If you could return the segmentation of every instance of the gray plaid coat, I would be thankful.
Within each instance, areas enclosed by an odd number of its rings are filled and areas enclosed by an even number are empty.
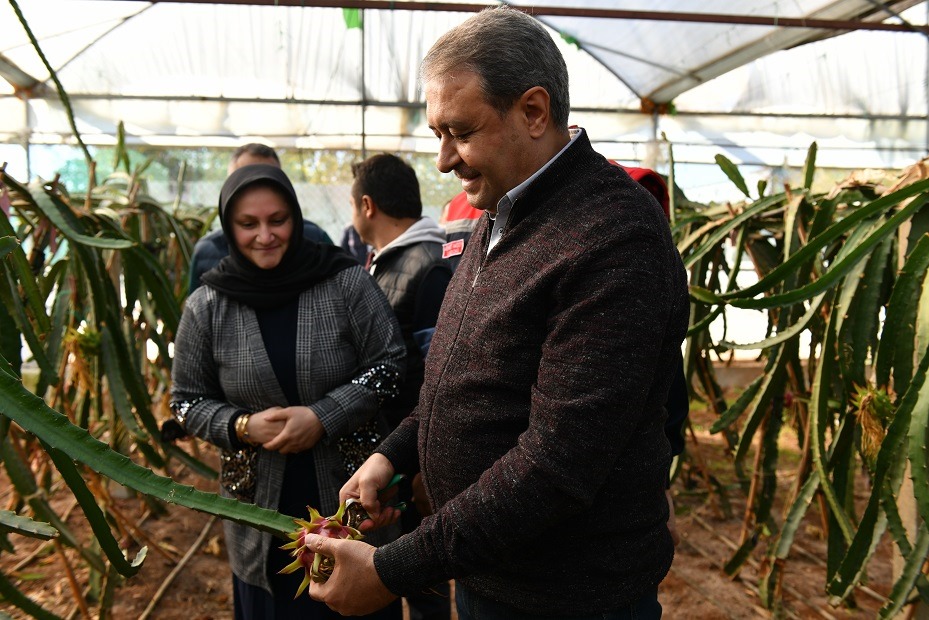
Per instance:
[[[404,366],[405,347],[396,320],[383,294],[370,276],[359,266],[343,270],[300,294],[297,334],[297,370],[298,388],[303,404],[312,408],[325,428],[325,438],[313,448],[322,514],[333,514],[338,508],[338,491],[348,478],[335,440],[349,434],[377,414],[380,400],[396,385]],[[289,406],[270,364],[254,310],[228,298],[205,285],[200,287],[188,298],[177,333],[172,374],[172,403],[186,403],[185,414],[180,421],[190,433],[224,449],[232,449],[229,433],[229,421],[239,410],[258,411],[274,406]],[[265,565],[272,535],[241,525],[225,521],[226,542],[233,573],[242,580],[270,591]],[[276,510],[286,461],[281,453],[259,450],[255,504]],[[367,542],[379,543],[373,536]]]

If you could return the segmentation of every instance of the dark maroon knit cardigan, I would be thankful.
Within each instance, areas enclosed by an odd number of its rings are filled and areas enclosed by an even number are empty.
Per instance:
[[[663,430],[665,400],[689,315],[686,274],[660,207],[646,190],[594,151],[583,134],[517,200],[501,240],[487,256],[490,220],[481,220],[448,289],[431,346],[418,408],[379,448],[400,472],[413,470],[418,459],[435,513],[414,532],[377,550],[374,563],[385,585],[396,594],[412,593],[453,577],[476,593],[532,614],[590,614],[624,607],[653,589],[665,576],[674,557],[664,490],[671,452]]]

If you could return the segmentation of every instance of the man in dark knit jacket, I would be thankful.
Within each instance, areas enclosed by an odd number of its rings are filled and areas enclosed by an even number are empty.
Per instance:
[[[377,498],[394,473],[420,469],[434,513],[417,530],[377,549],[362,542],[307,537],[308,549],[335,558],[335,571],[327,583],[310,585],[311,595],[343,614],[361,614],[448,577],[455,578],[458,618],[659,618],[657,590],[674,557],[665,491],[671,449],[663,430],[666,399],[687,324],[689,309],[686,274],[660,206],[644,188],[593,150],[584,130],[568,131],[568,73],[557,46],[536,20],[511,8],[485,9],[438,39],[421,67],[429,124],[439,140],[438,169],[458,175],[472,205],[485,210],[447,291],[428,358],[419,405],[342,489],[341,498],[358,497],[377,526],[396,518],[395,511]]]

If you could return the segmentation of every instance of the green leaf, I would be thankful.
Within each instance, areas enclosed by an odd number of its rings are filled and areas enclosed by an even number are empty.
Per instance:
[[[785,207],[784,222],[783,227],[784,235],[782,261],[787,260],[799,244],[799,237],[797,229],[797,218],[803,196],[795,196],[788,201]]]
[[[738,229],[745,223],[757,217],[764,212],[772,209],[779,208],[783,195],[775,195],[758,200],[740,213],[728,219],[713,223],[714,231],[703,240],[699,247],[687,253],[690,242],[683,244],[679,244],[679,249],[684,259],[685,268],[690,268],[707,253],[717,248],[721,242],[728,238],[731,232]],[[693,237],[698,240],[702,235],[698,234]]]
[[[825,439],[828,416],[828,402],[830,394],[828,383],[834,375],[836,365],[834,357],[836,334],[832,326],[836,323],[837,312],[835,308],[825,329],[826,336],[822,345],[822,352],[817,366],[810,397],[809,415],[811,456],[814,468],[817,471],[824,496],[846,542],[850,543],[853,538],[853,527],[826,473],[825,450]]]
[[[62,452],[43,443],[45,449],[65,481],[78,501],[101,549],[106,555],[113,567],[122,575],[131,576],[138,572],[147,553],[147,547],[143,547],[131,563],[127,561],[110,529],[105,516],[97,504],[96,499],[87,487],[84,481],[73,462]]]
[[[0,530],[4,530],[13,532],[22,535],[43,540],[49,540],[58,536],[58,530],[49,524],[34,520],[7,510],[0,510]]]
[[[744,412],[747,406],[752,402],[759,390],[765,375],[758,375],[752,382],[713,424],[710,429],[710,433],[717,433],[733,424]]]
[[[690,297],[696,301],[707,304],[719,304],[723,301],[717,294],[710,290],[699,286],[691,286],[689,290],[690,292]]]
[[[835,313],[835,321],[831,326],[838,335],[842,333],[847,319],[852,311],[852,306],[865,273],[867,261],[858,261],[848,272],[845,276],[837,299],[835,304],[838,309]],[[878,220],[872,227],[860,226],[854,230],[840,248],[835,258],[835,262],[841,261],[855,249],[870,235],[881,226],[885,220]]]
[[[739,344],[726,341],[722,341],[721,345],[731,349],[741,350],[754,349],[766,349],[778,344],[788,341],[797,336],[805,330],[809,324],[820,312],[827,293],[822,293],[810,302],[810,306],[802,317],[795,323],[787,329],[771,337],[761,341],[745,344]]]
[[[49,327],[44,304],[44,298],[40,293],[27,258],[21,246],[17,243],[16,247],[11,248],[7,258],[11,271],[15,275],[22,289],[23,296],[38,327],[39,331],[43,333],[47,331]],[[7,236],[15,236],[15,232],[5,215],[0,218],[0,235]],[[21,297],[18,288],[14,287],[11,294],[17,298]]]
[[[15,236],[8,236],[0,237],[0,261],[16,249],[20,247],[19,241]]]
[[[114,153],[114,160],[113,164],[114,172],[117,168],[122,164],[127,174],[130,170],[130,164],[129,155],[126,146],[126,138],[124,122],[120,120],[117,127],[117,144]]]
[[[759,179],[757,183],[757,194],[759,198],[764,197],[764,194],[767,188],[767,180],[763,179]]]
[[[747,227],[742,227],[737,234],[735,244],[735,253],[731,263],[732,267],[727,275],[727,282],[726,293],[734,290],[737,285],[737,272],[743,256],[746,246]],[[700,332],[709,327],[716,318],[725,311],[725,305],[718,305],[714,310],[692,324],[688,329],[687,336]],[[709,300],[713,298],[718,298],[714,292],[709,295],[704,295],[705,299]],[[696,313],[692,313],[692,319],[696,319]],[[711,301],[706,301],[702,303],[714,303]],[[698,295],[702,294],[702,291],[697,291]]]
[[[846,311],[847,316],[840,332],[840,345],[842,350],[840,361],[843,365],[842,373],[846,383],[846,389],[851,391],[853,385],[865,385],[869,359],[869,355],[876,350],[880,316],[883,309],[882,294],[885,276],[889,275],[888,268],[891,261],[896,265],[896,256],[890,257],[895,245],[895,239],[891,236],[882,241],[872,252],[861,275],[853,301]]]
[[[3,599],[27,613],[37,620],[62,620],[60,617],[46,610],[24,594],[11,582],[7,578],[4,574],[0,573],[0,595]]]
[[[70,317],[71,307],[69,303],[72,292],[71,285],[62,277],[62,281],[58,286],[58,292],[52,304],[51,321],[51,327],[44,341],[46,354],[53,367],[60,367],[61,361],[63,338],[67,328],[67,322]],[[44,370],[40,375],[38,383],[34,392],[38,395],[44,395],[49,385],[58,385],[60,378],[58,372],[47,374]],[[62,276],[66,275],[63,271]]]
[[[0,304],[0,354],[6,359],[12,360],[16,367],[11,367],[10,371],[17,375],[21,374],[22,356],[22,336],[15,319],[10,315],[6,304]]]
[[[850,525],[855,519],[854,490],[855,473],[860,466],[855,448],[856,425],[852,423],[855,419],[852,415],[847,415],[842,418],[839,428],[832,433],[833,439],[830,445],[830,454],[828,460],[828,466],[832,473],[831,488],[835,493],[836,500],[843,510],[841,514],[834,510],[830,510],[827,515],[827,558],[826,577],[827,581],[835,576],[850,544],[850,538],[842,529],[840,519],[847,515]]]
[[[771,400],[770,413],[764,423],[759,450],[763,450],[761,462],[761,482],[756,505],[754,509],[754,518],[757,523],[772,523],[771,512],[777,488],[777,465],[779,457],[779,450],[778,441],[784,413],[783,397],[786,381],[786,373],[780,373],[780,384],[774,386],[775,393]]]
[[[41,299],[46,300],[69,267],[70,260],[65,257],[57,260],[48,268],[47,272],[43,274],[39,274],[36,279],[40,291]]]
[[[908,538],[910,534],[907,530],[898,509],[897,500],[905,475],[908,461],[905,451],[901,450],[892,451],[889,447],[891,462],[890,470],[886,475],[884,484],[880,488],[880,508],[882,508],[887,520],[887,528],[897,545],[901,555],[905,556],[909,554],[912,547]],[[880,467],[880,461],[878,457],[876,468]],[[905,429],[906,423],[899,426]],[[864,514],[862,520],[864,523]]]
[[[926,379],[926,367],[929,367],[929,349],[925,349],[923,354],[920,368],[914,377],[898,411],[897,416],[911,393],[916,393],[914,397],[916,401],[912,406],[912,414],[908,437],[910,466],[914,492],[920,517],[925,521],[929,521],[929,444],[929,398],[929,383]]]
[[[748,407],[748,417],[743,427],[733,459],[736,462],[740,462],[745,458],[752,443],[755,433],[768,413],[774,396],[783,395],[783,377],[789,357],[786,345],[778,347],[768,360],[757,393]]]
[[[916,542],[910,555],[906,557],[901,575],[894,585],[887,602],[881,609],[878,616],[881,620],[895,617],[901,610],[921,573],[923,565],[929,552],[929,531],[925,523],[920,524]]]
[[[18,329],[29,348],[37,364],[43,373],[57,378],[57,371],[48,359],[42,344],[43,332],[37,333],[32,323],[26,315],[26,311],[18,295],[17,283],[13,276],[4,266],[0,265],[0,297],[13,318]],[[48,317],[43,314],[47,330]]]
[[[757,544],[758,538],[761,532],[761,528],[756,526],[752,534],[746,538],[736,550],[733,555],[723,568],[724,572],[731,577],[735,576],[739,571],[741,567],[746,561]]]
[[[576,48],[580,49],[580,43],[576,38],[571,35],[564,32],[559,32],[560,37],[567,43],[575,47]]]
[[[179,325],[181,312],[180,305],[172,292],[171,286],[165,275],[164,268],[152,254],[142,247],[136,247],[123,254],[128,268],[132,268],[136,277],[141,277],[159,312],[159,318],[164,324],[166,330],[171,334],[175,334]]]
[[[783,564],[788,557],[796,535],[803,518],[807,512],[820,482],[819,475],[814,469],[804,483],[789,509],[784,522],[777,537],[776,544],[772,544],[769,548],[767,556],[769,560],[766,564],[770,567],[768,574],[763,577],[761,590],[766,594],[766,605],[770,606],[773,601],[773,592],[783,570]]]
[[[53,194],[37,183],[33,183],[27,189],[5,174],[2,181],[22,193],[30,195],[35,205],[69,241],[91,247],[103,249],[125,249],[135,245],[132,241],[125,239],[91,237],[84,234],[77,228],[80,224],[77,217],[68,205],[63,202],[60,197]]]
[[[875,381],[878,386],[888,386],[890,381],[890,369],[894,367],[894,383],[899,393],[906,391],[912,373],[914,345],[913,341],[915,320],[921,291],[929,265],[929,235],[924,235],[915,245],[897,277],[887,308],[882,334],[876,355],[875,368]]]
[[[914,415],[920,407],[929,411],[929,401],[920,401],[929,397],[929,386],[926,380],[929,369],[929,352],[923,356],[914,380],[913,386],[923,385],[921,391],[917,386],[906,392],[888,428],[879,451],[872,481],[872,493],[844,559],[827,590],[840,600],[844,600],[863,576],[868,560],[873,554],[883,532],[882,527],[886,521],[880,510],[883,487],[902,457],[901,451],[906,443],[908,432],[913,443],[925,434],[925,426],[914,435],[914,427],[921,421],[925,420],[925,414]]]
[[[111,341],[107,343],[107,360],[105,364],[107,380],[111,382],[111,389],[125,390],[119,396],[120,406],[125,408],[120,415],[132,420],[132,412],[124,398],[127,393],[135,410],[135,414],[148,434],[147,438],[135,423],[127,424],[127,428],[135,429],[139,440],[137,446],[144,454],[152,466],[163,467],[164,463],[160,455],[144,440],[160,442],[160,432],[151,410],[151,401],[144,383],[143,374],[130,355],[130,346],[119,327],[106,323],[101,325],[103,334]]]
[[[178,484],[134,463],[125,456],[114,451],[79,427],[71,424],[65,416],[51,409],[40,399],[23,388],[17,378],[0,371],[0,410],[8,417],[43,441],[101,474],[123,485],[150,496],[257,528],[281,536],[294,529],[293,520],[274,511],[196,490],[192,487]]]
[[[809,147],[803,170],[803,187],[808,190],[811,189],[815,171],[815,164],[817,152],[817,143],[814,141]]]
[[[736,166],[728,158],[718,153],[715,158],[717,164],[727,176],[745,196],[750,198],[750,195],[744,179]]]
[[[103,363],[103,370],[108,382],[110,395],[114,409],[125,427],[137,442],[146,442],[149,438],[145,431],[139,426],[134,415],[127,395],[122,373],[122,365],[118,361],[113,340],[112,331],[106,326],[101,333],[101,355]]]
[[[834,286],[838,280],[868,255],[872,248],[891,234],[917,210],[929,201],[929,194],[914,200],[898,212],[843,259],[835,262],[820,278],[809,284],[789,292],[756,299],[743,299],[750,287],[736,293],[721,296],[736,307],[760,309],[778,307],[808,299]],[[814,245],[807,245],[788,260],[782,266],[789,264]],[[827,236],[825,232],[817,241]],[[791,275],[785,272],[784,276]],[[763,280],[768,280],[769,276]]]
[[[782,264],[775,268],[756,284],[731,294],[723,295],[726,299],[734,298],[745,299],[772,289],[775,285],[795,273],[799,266],[816,255],[821,250],[863,221],[880,214],[906,199],[929,190],[929,178],[913,184],[891,194],[885,195],[834,224],[817,236],[808,240],[807,244]],[[908,214],[922,206],[922,202],[916,200],[890,219],[894,219],[904,211]],[[787,302],[779,302],[772,305],[758,306],[760,307],[775,307]],[[891,228],[896,228],[896,222],[907,219],[905,216],[896,220]],[[821,291],[817,291],[802,299],[810,297]],[[874,239],[875,244],[880,239]],[[919,200],[926,200],[925,196]]]

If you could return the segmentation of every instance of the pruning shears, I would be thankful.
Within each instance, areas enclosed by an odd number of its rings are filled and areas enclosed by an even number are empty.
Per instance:
[[[349,498],[346,502],[346,519],[345,523],[350,527],[357,528],[362,522],[371,518],[362,505],[359,499],[355,498]],[[399,484],[406,477],[403,473],[398,473],[393,476],[386,487],[385,487],[378,492],[385,491]],[[407,506],[406,502],[397,502],[386,506],[394,508],[402,512],[406,510]]]

